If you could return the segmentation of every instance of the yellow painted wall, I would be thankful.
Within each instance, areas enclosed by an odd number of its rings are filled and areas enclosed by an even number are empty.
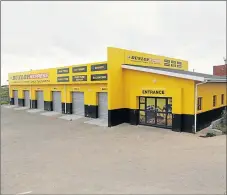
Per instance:
[[[108,95],[108,109],[114,109],[125,108],[129,105],[127,105],[127,100],[125,103],[125,95],[129,92],[127,87],[125,83],[127,82],[127,79],[130,79],[130,82],[134,83],[139,82],[134,78],[129,78],[125,79],[125,72],[123,73],[122,65],[125,64],[132,64],[146,66],[151,66],[167,68],[165,67],[164,66],[164,59],[175,60],[182,62],[182,66],[181,70],[187,70],[188,68],[188,63],[187,61],[179,60],[162,56],[160,56],[138,52],[121,49],[118,48],[108,47],[107,51],[108,65],[108,90],[109,88]],[[145,58],[159,59],[161,63],[159,64],[152,64],[148,62],[138,61],[134,61],[128,58],[128,56],[137,56]],[[145,86],[148,84],[140,83]],[[132,108],[137,107],[134,105],[132,105]],[[139,79],[143,80],[143,76]],[[163,82],[164,86],[167,83]],[[179,69],[181,68],[176,68]]]
[[[107,84],[80,84],[76,85],[36,85],[28,86],[24,85],[20,86],[16,85],[12,85],[10,88],[10,97],[13,97],[12,91],[14,90],[18,90],[18,98],[24,98],[24,95],[23,90],[27,90],[32,91],[31,96],[32,101],[37,99],[36,95],[36,91],[40,90],[44,92],[44,101],[52,101],[52,92],[55,91],[61,91],[61,96],[62,102],[71,103],[72,101],[72,92],[76,92],[76,91],[80,92],[84,92],[85,104],[88,105],[96,105],[98,104],[97,95],[98,92],[106,92],[108,91]]]
[[[107,50],[108,64],[108,109],[110,110],[115,109],[124,108],[123,95],[124,84],[123,83],[123,74],[121,66],[123,64],[125,55],[124,50],[112,48],[108,48]]]
[[[124,78],[123,76],[124,89],[124,108],[139,109],[138,100],[138,96],[143,96],[164,97],[172,97],[172,101],[173,111],[174,114],[194,114],[194,81],[189,80],[161,75],[156,74],[123,69]],[[154,94],[148,95],[144,95],[141,90],[164,90],[166,94],[162,95],[158,95]]]
[[[211,110],[217,108],[224,107],[222,106],[227,106],[226,103],[227,99],[226,98],[227,95],[226,90],[226,83],[207,83],[198,86],[198,97],[202,97],[202,110],[196,112],[199,113]],[[213,95],[215,95],[217,96],[217,100],[216,105],[217,106],[213,107]],[[224,104],[221,104],[221,94],[224,94]]]

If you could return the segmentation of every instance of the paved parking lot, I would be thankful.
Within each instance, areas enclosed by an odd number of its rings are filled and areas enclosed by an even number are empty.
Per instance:
[[[116,193],[153,194],[157,193],[186,194],[198,193],[199,194],[223,194],[226,190],[226,137],[222,136],[211,138],[201,138],[196,135],[184,133],[178,133],[167,130],[149,127],[133,126],[125,124],[112,128],[100,127],[91,124],[83,123],[87,119],[81,118],[74,121],[70,121],[59,119],[54,116],[50,117],[41,115],[37,113],[29,113],[24,110],[15,110],[7,108],[1,108],[1,194],[14,194],[26,192],[33,194],[90,194],[111,194]]]

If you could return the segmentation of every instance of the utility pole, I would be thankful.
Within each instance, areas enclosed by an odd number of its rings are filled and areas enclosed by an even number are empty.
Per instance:
[[[227,65],[227,59],[224,57],[223,57],[225,65]]]

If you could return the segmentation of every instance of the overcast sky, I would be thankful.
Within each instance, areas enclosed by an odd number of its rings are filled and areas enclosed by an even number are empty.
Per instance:
[[[119,1],[111,2],[43,2],[2,2],[1,25],[1,82],[5,85],[9,72],[14,72],[53,67],[64,65],[78,64],[96,61],[105,61],[107,58],[106,47],[110,46],[122,48],[183,59],[189,61],[189,69],[201,72],[212,74],[212,69],[213,65],[224,64],[223,57],[226,56],[226,2],[158,2],[151,1],[141,2],[121,2]]]

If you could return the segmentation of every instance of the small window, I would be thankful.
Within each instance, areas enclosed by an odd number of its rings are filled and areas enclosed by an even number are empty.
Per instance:
[[[216,95],[214,95],[213,98],[213,107],[217,106],[216,105]]]
[[[223,106],[224,102],[224,94],[221,94],[221,103]]]
[[[202,110],[202,97],[199,97],[197,101],[197,108],[198,112],[200,110]]]

